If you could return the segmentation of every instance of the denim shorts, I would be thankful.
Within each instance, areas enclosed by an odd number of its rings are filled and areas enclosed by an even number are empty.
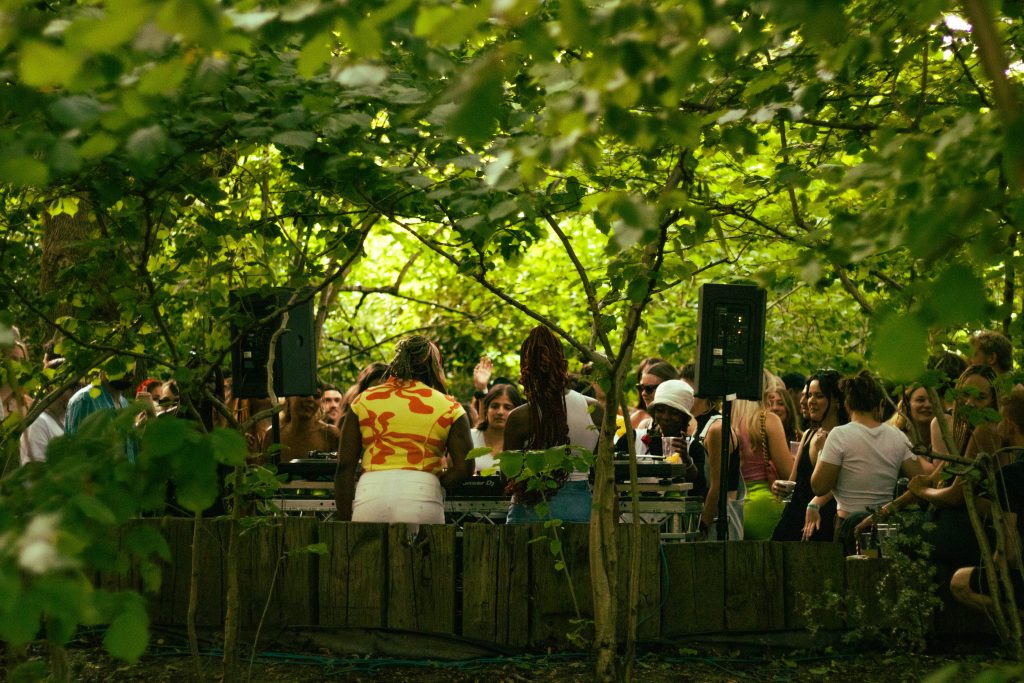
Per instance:
[[[506,521],[509,524],[519,524],[540,522],[549,519],[558,519],[563,522],[586,523],[590,521],[592,502],[592,497],[589,482],[585,481],[567,481],[549,501],[548,513],[543,519],[538,515],[534,507],[520,504],[514,501],[510,506]]]

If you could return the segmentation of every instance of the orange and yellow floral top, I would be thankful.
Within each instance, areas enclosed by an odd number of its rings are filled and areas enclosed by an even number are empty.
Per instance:
[[[363,472],[400,469],[418,470],[430,472],[441,467],[441,458],[445,455],[447,438],[451,427],[466,412],[456,400],[417,381],[391,378],[384,383],[366,390],[352,403],[350,409],[358,417],[363,449],[362,464]]]

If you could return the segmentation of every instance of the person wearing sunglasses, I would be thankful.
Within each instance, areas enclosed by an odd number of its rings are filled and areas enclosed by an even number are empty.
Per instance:
[[[631,416],[631,421],[635,429],[649,427],[652,421],[652,416],[647,412],[647,407],[653,399],[658,386],[665,381],[678,378],[678,373],[674,366],[667,362],[661,360],[646,366],[641,366],[636,387],[639,397],[637,410]]]

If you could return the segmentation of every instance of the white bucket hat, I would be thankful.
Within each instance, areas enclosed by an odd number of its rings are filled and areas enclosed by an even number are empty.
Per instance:
[[[648,412],[653,414],[653,409],[659,405],[664,405],[681,411],[693,418],[691,410],[694,402],[694,389],[686,382],[682,380],[666,380],[657,386],[654,398],[648,405]]]

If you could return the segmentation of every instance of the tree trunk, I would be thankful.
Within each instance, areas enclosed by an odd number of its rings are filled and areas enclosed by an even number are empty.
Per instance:
[[[189,597],[186,622],[186,626],[191,655],[194,663],[197,681],[201,681],[203,677],[201,658],[199,652],[198,637],[196,627],[196,618],[198,610],[198,589],[200,569],[199,562],[199,542],[202,520],[202,514],[197,512],[194,518],[191,551],[191,568],[189,590]]]
[[[596,659],[595,677],[597,681],[610,682],[618,680],[616,656],[617,644],[617,581],[618,557],[616,534],[617,503],[613,460],[614,456],[614,438],[616,430],[616,411],[613,403],[608,401],[610,409],[605,410],[595,465],[595,477],[593,497],[593,509],[589,529],[589,553],[595,624],[595,636],[594,643]],[[608,396],[617,396],[620,384],[613,379]]]
[[[1010,257],[1004,263],[1004,278],[1003,301],[1005,311],[1005,315],[1002,324],[1002,333],[1008,337],[1010,336],[1010,328],[1012,320],[1012,312],[1015,295],[1015,270],[1013,257]],[[1012,255],[1016,251],[1016,247],[1018,240],[1018,235],[1015,230],[1010,236],[1008,246],[1008,253]]]

